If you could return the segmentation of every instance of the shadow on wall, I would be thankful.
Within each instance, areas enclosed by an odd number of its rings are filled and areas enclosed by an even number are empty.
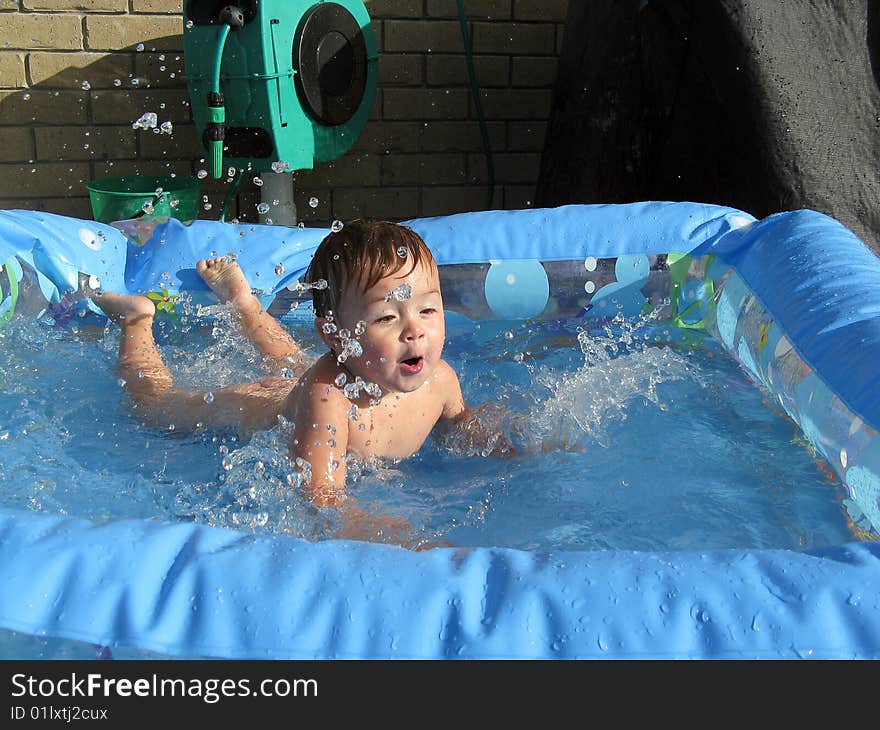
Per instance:
[[[0,102],[0,139],[5,139],[0,178],[0,207],[42,210],[85,218],[92,217],[86,185],[93,180],[117,175],[156,174],[193,175],[201,152],[191,116],[184,78],[183,50],[181,35],[155,39],[108,55],[47,53],[31,54],[30,66],[31,88],[9,91]],[[133,128],[133,124],[148,112],[156,113],[156,128]],[[96,61],[83,66],[69,66],[70,59],[95,55]]]
[[[652,0],[644,4],[599,0],[570,5],[536,198],[539,206],[574,202],[626,202],[645,199],[701,201],[734,206],[760,217],[784,210],[812,208],[837,218],[880,252],[880,135],[879,0],[857,0],[840,11],[822,0],[771,4],[758,0],[705,3],[692,0]]]
[[[31,87],[0,93],[0,209],[40,210],[87,219],[93,217],[87,186],[93,180],[124,175],[158,175],[197,176],[201,178],[200,219],[217,219],[231,180],[213,180],[206,174],[205,153],[192,117],[186,83],[182,35],[157,38],[107,55],[43,53],[30,65]],[[246,175],[226,218],[256,223],[261,189]],[[317,207],[308,206],[309,192],[297,191],[297,206],[301,219],[326,223],[330,214],[326,201]],[[95,55],[96,61],[82,66],[68,66],[71,58]],[[154,122],[143,117],[155,114]]]

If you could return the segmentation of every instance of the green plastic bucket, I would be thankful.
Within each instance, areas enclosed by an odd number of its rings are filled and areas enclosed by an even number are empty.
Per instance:
[[[99,179],[87,184],[94,220],[104,223],[136,218],[148,215],[173,217],[183,221],[194,220],[198,217],[200,182],[197,178],[165,175],[154,176],[144,175],[133,175]]]

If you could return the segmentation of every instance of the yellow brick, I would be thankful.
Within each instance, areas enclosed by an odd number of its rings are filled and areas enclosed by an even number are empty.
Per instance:
[[[31,129],[22,127],[0,127],[0,161],[9,162],[15,161],[22,162],[34,159],[34,147]]]
[[[170,51],[166,53],[149,53],[145,52],[135,54],[135,74],[141,80],[141,84],[146,84],[153,88],[176,88],[185,86],[186,82],[184,76],[184,57],[182,52]]]
[[[137,152],[136,133],[130,126],[122,127],[83,127],[66,126],[62,127],[39,127],[34,130],[36,142],[37,158],[41,160],[84,160],[134,158]]]
[[[556,25],[545,23],[474,22],[472,34],[473,48],[475,54],[497,53],[538,54],[549,54],[554,52],[556,39]]]
[[[86,33],[89,50],[118,50],[135,48],[142,43],[147,51],[182,50],[183,44],[182,34],[183,28],[182,16],[126,16],[86,16]]]
[[[483,150],[482,134],[478,121],[432,121],[420,125],[420,149],[424,152],[479,151]],[[497,151],[505,149],[505,123],[500,121],[493,122],[489,121],[486,125],[489,136],[491,149]]]
[[[100,91],[92,93],[92,120],[98,124],[119,124],[132,123],[145,113],[156,112],[159,123],[168,120],[174,123],[191,121],[188,93],[184,90],[148,90]]]
[[[411,53],[404,54],[385,54],[379,57],[379,83],[383,85],[423,85],[423,56]]]
[[[24,54],[13,52],[2,52],[0,55],[0,87],[7,88],[20,88],[25,86],[26,82],[24,68]]]
[[[383,185],[399,186],[406,185],[447,184],[464,183],[466,178],[466,160],[464,154],[454,154],[435,153],[431,154],[404,154],[390,155],[382,157],[381,180]]]
[[[78,50],[83,48],[81,17],[74,15],[24,14],[4,15],[3,41],[9,44],[6,48],[19,49],[37,49]]]
[[[386,20],[384,24],[384,44],[383,51],[390,52],[457,52],[462,50],[462,38],[458,22],[439,20],[430,21],[412,20]]]
[[[534,184],[537,180],[541,157],[540,153],[502,153],[493,155],[495,183]],[[486,183],[487,176],[486,163],[484,155],[478,154],[470,154],[468,160],[469,181],[476,183]]]
[[[173,126],[172,135],[144,131],[139,133],[140,159],[176,159],[183,158],[190,160],[204,155],[205,151],[201,143],[198,132],[194,124],[178,124]],[[160,123],[164,119],[160,116]]]
[[[521,20],[552,21],[564,22],[566,18],[569,0],[514,0],[514,20]]]
[[[125,12],[128,8],[128,0],[23,0],[23,6],[24,10],[43,11],[80,11],[97,13],[104,12]]]
[[[321,188],[343,186],[379,186],[379,156],[366,153],[359,154],[349,154],[330,162],[318,165],[314,170],[304,170],[297,172],[296,185],[308,188]]]
[[[36,123],[44,124],[60,123],[81,124],[87,121],[87,92],[28,90],[23,91],[0,91],[0,117],[5,125],[28,125]]]
[[[127,160],[117,161],[109,160],[105,162],[95,162],[93,179],[131,175],[164,175],[175,174],[181,176],[191,176],[193,172],[191,163],[187,160],[158,161],[148,160]]]
[[[181,0],[132,0],[132,12],[137,13],[177,14],[181,16],[183,11]]]
[[[535,206],[535,186],[524,186],[504,185],[504,208],[510,210],[531,208]]]
[[[332,198],[332,218],[344,221],[359,217],[372,217],[398,221],[419,216],[419,189],[414,187],[390,187],[384,186],[380,188],[370,188],[360,187],[334,190]]]
[[[0,198],[25,198],[33,196],[49,197],[53,196],[80,195],[85,192],[85,187],[90,178],[89,164],[85,162],[45,162],[41,161],[33,164],[0,164]]]
[[[385,119],[415,119],[419,120],[436,119],[464,119],[467,115],[469,92],[465,89],[430,89],[408,88],[387,88],[383,90],[384,99],[383,114]]]
[[[352,148],[356,151],[365,151],[383,154],[394,154],[402,152],[413,152],[418,151],[420,125],[416,122],[387,122],[375,121],[368,124]]]
[[[76,53],[30,52],[28,56],[28,67],[31,84],[64,88],[81,88],[84,81],[88,82],[93,89],[116,87],[117,80],[121,85],[129,85],[132,68],[131,58],[128,54]]]
[[[502,20],[511,18],[511,0],[469,0],[464,6],[466,17],[470,19],[489,20]],[[457,0],[427,0],[427,16],[433,17],[459,18]]]
[[[422,12],[421,10],[422,0],[365,0],[365,7],[372,18],[378,18],[393,17],[397,18],[404,17],[421,17]]]
[[[455,187],[426,187],[422,189],[422,210],[421,215],[426,216],[445,215],[462,212],[486,209],[488,191],[486,186],[457,186]],[[493,196],[493,202],[497,208],[502,196],[500,187],[496,186]]]
[[[2,208],[7,209],[14,209],[42,211],[90,221],[93,217],[89,197],[72,197],[67,195],[63,197],[36,198],[18,199],[2,199]]]

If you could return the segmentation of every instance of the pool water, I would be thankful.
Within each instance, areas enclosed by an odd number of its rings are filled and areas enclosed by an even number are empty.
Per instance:
[[[428,442],[416,456],[404,461],[349,465],[350,492],[364,511],[405,519],[408,545],[502,546],[532,550],[672,550],[726,548],[781,548],[804,550],[856,540],[843,505],[843,488],[814,456],[797,428],[711,339],[689,348],[668,345],[661,325],[650,321],[587,324],[584,320],[474,323],[449,313],[445,357],[459,373],[468,405],[493,404],[482,415],[506,431],[516,450],[516,458],[499,458],[461,449],[454,438]],[[230,432],[160,430],[140,425],[113,373],[120,329],[77,322],[58,327],[49,320],[14,321],[0,332],[0,505],[101,521],[125,517],[191,521],[243,530],[320,539],[331,537],[340,521],[335,509],[316,510],[289,485],[285,425],[243,439]],[[181,302],[175,319],[158,327],[157,340],[179,384],[209,389],[260,376],[257,354],[237,334],[225,307],[200,308]],[[321,352],[307,305],[285,317],[285,325],[316,355]]]

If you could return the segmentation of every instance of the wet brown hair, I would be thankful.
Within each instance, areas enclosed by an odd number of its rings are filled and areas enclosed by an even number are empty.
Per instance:
[[[408,266],[402,276],[408,275],[422,263],[428,266],[437,266],[434,257],[420,236],[408,227],[387,221],[367,219],[358,219],[347,223],[337,232],[332,232],[324,238],[316,250],[305,276],[305,281],[312,284],[322,279],[328,283],[325,289],[311,289],[315,315],[324,318],[330,310],[336,315],[344,292],[350,285],[358,285],[364,293],[383,278],[396,273]],[[406,248],[406,256],[401,256],[397,251],[402,248]]]

